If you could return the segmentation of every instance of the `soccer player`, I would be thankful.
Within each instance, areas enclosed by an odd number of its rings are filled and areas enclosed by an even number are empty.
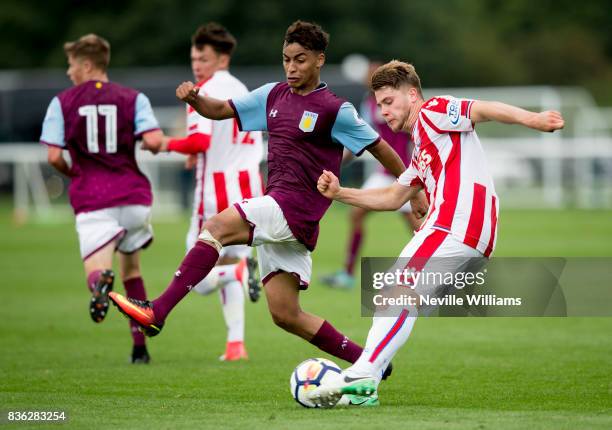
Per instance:
[[[193,107],[187,105],[187,136],[182,138],[165,138],[160,147],[142,147],[154,151],[173,151],[185,154],[196,155],[196,186],[194,196],[194,208],[189,231],[187,235],[187,251],[194,246],[204,221],[243,199],[261,196],[263,189],[259,166],[263,155],[262,132],[241,132],[234,118],[218,121],[214,121],[198,114]],[[259,281],[255,278],[256,262],[250,258],[251,248],[246,245],[235,245],[222,248],[217,266],[192,289],[205,296],[218,289],[220,295],[224,317],[228,332],[225,352],[219,359],[226,361],[232,361],[249,358],[244,343],[244,289],[248,290],[251,301],[257,301],[260,292]],[[192,69],[200,94],[225,100],[246,95],[248,91],[244,85],[229,72],[231,56],[236,46],[236,40],[228,30],[216,23],[209,23],[198,28],[192,37],[191,54]]]
[[[309,286],[312,268],[311,253],[315,248],[321,219],[331,202],[317,192],[316,185],[322,167],[339,173],[343,146],[358,155],[367,149],[388,169],[398,175],[406,168],[400,158],[357,113],[353,106],[334,95],[320,78],[329,36],[316,24],[298,21],[287,28],[283,48],[283,62],[287,82],[267,84],[246,95],[226,101],[198,94],[198,89],[189,81],[177,87],[177,96],[188,103],[203,116],[217,120],[235,117],[241,130],[267,130],[269,134],[268,157],[268,180],[265,196],[247,199],[226,209],[205,222],[196,244],[185,257],[169,286],[161,296],[151,302],[127,299],[113,292],[111,298],[121,311],[139,323],[146,333],[153,336],[160,332],[168,314],[181,299],[212,270],[222,249],[226,245],[248,244],[257,248],[259,266],[270,312],[274,322],[287,331],[303,338],[331,355],[353,363],[363,349],[340,333],[326,320],[301,310],[298,294]]]
[[[114,276],[112,263],[114,251],[119,250],[120,274],[128,297],[141,300],[147,299],[140,268],[139,250],[147,247],[154,238],[150,222],[152,197],[149,181],[139,169],[135,159],[135,146],[138,138],[152,145],[159,144],[163,136],[148,99],[144,94],[109,81],[107,71],[110,59],[110,45],[105,39],[93,34],[88,34],[75,41],[64,44],[69,66],[67,73],[74,85],[52,99],[44,120],[40,141],[48,146],[48,162],[56,169],[70,178],[69,197],[76,216],[76,227],[89,290],[92,295],[89,306],[90,315],[95,323],[103,322],[108,310],[108,295],[113,287]],[[143,336],[136,324],[130,323],[133,346],[131,363],[148,363],[150,359]],[[68,164],[63,155],[64,149],[69,152],[72,163]]]
[[[423,100],[419,76],[412,65],[398,61],[393,61],[380,67],[372,76],[371,85],[384,118],[394,132],[401,130],[411,133],[416,148],[408,168],[393,185],[382,189],[362,190],[340,187],[336,173],[326,169],[319,178],[318,189],[326,197],[369,210],[396,210],[422,189],[427,192],[431,206],[424,224],[399,255],[408,263],[401,265],[415,271],[432,270],[435,264],[444,266],[444,274],[470,270],[470,265],[479,266],[488,259],[495,248],[499,202],[480,142],[474,128],[477,123],[488,121],[520,125],[540,131],[551,132],[562,128],[565,122],[559,112],[551,111],[536,113],[498,102],[480,101],[443,96]],[[363,352],[358,360],[344,372],[339,382],[314,389],[310,397],[315,403],[329,407],[334,405],[343,394],[362,394],[377,397],[376,390],[383,370],[401,346],[407,341],[419,311],[419,300],[414,300],[418,306],[403,308],[397,317],[374,317]],[[406,291],[414,290],[414,296],[442,296],[446,290],[444,285],[431,286],[415,281]],[[434,263],[434,257],[444,257],[443,263]]]
[[[350,231],[346,251],[345,263],[343,269],[321,277],[321,282],[333,288],[353,288],[355,284],[354,269],[365,234],[364,223],[369,211],[359,207],[352,207],[350,213]],[[401,131],[396,133],[390,129],[381,115],[374,96],[369,89],[360,106],[360,116],[377,131],[382,138],[396,151],[404,163],[408,164],[413,146],[408,133]],[[427,203],[423,195],[421,195],[422,205],[413,213],[410,203],[406,203],[398,211],[409,227],[411,232],[419,228],[422,217],[427,211]],[[389,171],[381,166],[365,180],[362,186],[363,189],[381,188],[391,185],[398,178]],[[373,72],[382,64],[378,62],[370,62],[365,83],[368,87]],[[352,159],[350,151],[344,150],[343,162]]]

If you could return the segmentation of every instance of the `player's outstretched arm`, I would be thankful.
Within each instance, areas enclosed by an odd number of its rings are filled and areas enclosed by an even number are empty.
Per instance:
[[[379,162],[397,177],[399,177],[406,169],[406,167],[401,159],[394,149],[385,141],[381,139],[378,144],[377,144],[368,150],[379,160]],[[417,219],[423,218],[427,213],[429,207],[425,196],[423,192],[415,193],[415,196],[410,198],[413,211],[414,214]]]
[[[156,154],[161,151],[165,151],[163,150],[164,142],[168,140],[161,130],[152,130],[154,131],[147,132],[142,135],[142,140],[141,149],[148,150],[153,153]]]
[[[499,102],[491,101],[475,101],[472,106],[470,115],[470,119],[475,123],[489,121],[495,121],[507,124],[519,124],[529,128],[545,132],[551,132],[564,128],[564,120],[561,114],[556,111],[533,112],[514,106]]]
[[[399,177],[406,169],[406,167],[401,159],[394,149],[384,140],[381,138],[377,144],[369,148],[368,150],[383,166],[397,177]]]
[[[321,194],[328,198],[340,201],[344,203],[370,210],[385,211],[390,211],[397,210],[418,193],[419,189],[415,187],[408,187],[401,185],[397,182],[386,188],[376,189],[358,189],[341,187],[338,178],[330,171],[324,170],[319,179],[317,184],[317,188]]]
[[[160,152],[176,152],[188,155],[194,155],[205,152],[207,151],[210,145],[210,135],[206,135],[202,133],[194,133],[184,137],[169,137],[162,134],[158,139],[143,140],[141,148],[156,154]]]
[[[201,115],[207,118],[215,120],[221,120],[234,117],[234,112],[228,101],[216,99],[208,96],[199,95],[199,87],[197,87],[191,82],[183,82],[176,90],[176,96],[181,100],[187,103],[191,106]]]
[[[58,147],[49,145],[48,148],[48,163],[52,166],[58,171],[69,177],[74,176],[66,160],[64,159],[62,149]]]

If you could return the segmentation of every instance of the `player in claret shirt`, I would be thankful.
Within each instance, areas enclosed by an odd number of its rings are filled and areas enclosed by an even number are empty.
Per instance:
[[[198,114],[193,107],[187,104],[187,136],[180,138],[165,138],[160,147],[142,147],[153,151],[175,151],[195,157],[196,181],[194,196],[194,208],[187,239],[187,252],[196,242],[204,221],[243,199],[261,196],[263,192],[262,182],[259,167],[263,155],[262,132],[239,132],[237,121],[232,118],[215,122]],[[219,290],[223,313],[228,332],[225,351],[220,359],[224,361],[234,361],[248,358],[244,340],[244,289],[248,291],[250,299],[255,302],[259,299],[260,288],[256,273],[256,260],[250,257],[253,249],[246,245],[235,245],[222,248],[217,266],[193,289],[204,296]],[[192,37],[191,53],[190,53],[192,69],[200,94],[224,100],[249,94],[247,88],[229,72],[231,56],[237,44],[236,40],[228,30],[216,23],[209,23],[198,28]]]
[[[320,82],[320,71],[325,61],[325,52],[329,36],[316,24],[298,21],[288,27],[283,44],[283,62],[287,82],[266,84],[250,93],[227,101],[201,95],[194,83],[184,83],[177,88],[177,96],[188,103],[203,116],[217,120],[235,117],[241,130],[266,130],[269,134],[268,157],[268,180],[265,196],[243,200],[206,221],[195,245],[186,256],[169,286],[159,298],[150,302],[127,299],[113,292],[111,298],[120,310],[139,323],[149,335],[157,334],[174,306],[212,270],[224,246],[239,244],[256,246],[262,279],[272,320],[280,327],[303,338],[324,351],[352,363],[361,354],[362,348],[340,333],[327,320],[300,309],[299,293],[309,286],[312,268],[311,253],[315,247],[319,230],[319,223],[331,202],[317,191],[317,182],[321,169],[328,169],[338,174],[344,146],[358,155],[367,149],[388,169],[397,176],[406,169],[399,156],[360,118],[352,105],[333,94],[325,83]]]
[[[140,139],[152,145],[158,145],[163,137],[147,97],[135,90],[110,82],[106,72],[110,59],[110,46],[107,41],[96,35],[90,34],[63,45],[69,64],[67,74],[75,86],[53,98],[48,108],[42,129],[41,142],[48,146],[48,161],[56,169],[71,178],[69,192],[70,202],[76,215],[76,226],[89,289],[92,294],[89,311],[93,321],[99,323],[105,318],[108,310],[108,295],[113,287],[114,274],[112,270],[113,253],[118,249],[120,258],[120,274],[128,297],[141,300],[147,298],[140,270],[139,251],[151,243],[153,236],[150,222],[152,197],[149,181],[139,169],[135,159],[136,142]],[[130,323],[133,342],[132,363],[148,363],[150,358],[142,335],[135,324]],[[63,150],[69,151],[72,164],[68,164],[63,157]]]
[[[430,202],[429,214],[420,229],[401,252],[401,258],[390,271],[407,269],[414,272],[449,273],[464,273],[479,269],[495,249],[499,203],[481,144],[474,128],[476,123],[491,121],[509,124],[519,124],[539,131],[550,132],[563,128],[565,122],[559,112],[551,111],[534,113],[504,103],[455,98],[451,96],[438,96],[425,101],[422,94],[420,79],[412,65],[398,61],[393,61],[380,67],[372,76],[371,86],[383,116],[392,130],[409,132],[414,140],[415,148],[410,165],[394,184],[386,188],[363,190],[340,187],[335,171],[324,171],[319,179],[318,190],[327,197],[369,210],[396,210],[424,188]],[[327,407],[335,405],[343,394],[368,395],[378,398],[376,391],[382,372],[400,347],[407,341],[421,307],[419,297],[443,297],[449,290],[449,286],[419,281],[416,277],[402,290],[414,296],[416,306],[398,309],[398,316],[375,316],[363,352],[357,362],[343,372],[338,381],[313,390],[308,395],[314,403]]]

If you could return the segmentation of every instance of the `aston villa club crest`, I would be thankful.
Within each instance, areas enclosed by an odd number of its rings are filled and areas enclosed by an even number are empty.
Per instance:
[[[300,121],[299,128],[301,130],[304,132],[313,132],[318,117],[317,113],[310,112],[308,111],[304,111]]]

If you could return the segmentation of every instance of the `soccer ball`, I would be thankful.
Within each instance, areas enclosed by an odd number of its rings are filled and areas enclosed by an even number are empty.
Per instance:
[[[340,367],[330,360],[322,358],[311,358],[300,363],[294,370],[290,378],[290,389],[293,397],[301,406],[309,408],[316,408],[316,405],[306,398],[306,393],[311,390],[317,387],[322,383],[328,383],[334,380],[334,378],[339,378],[342,371]]]

